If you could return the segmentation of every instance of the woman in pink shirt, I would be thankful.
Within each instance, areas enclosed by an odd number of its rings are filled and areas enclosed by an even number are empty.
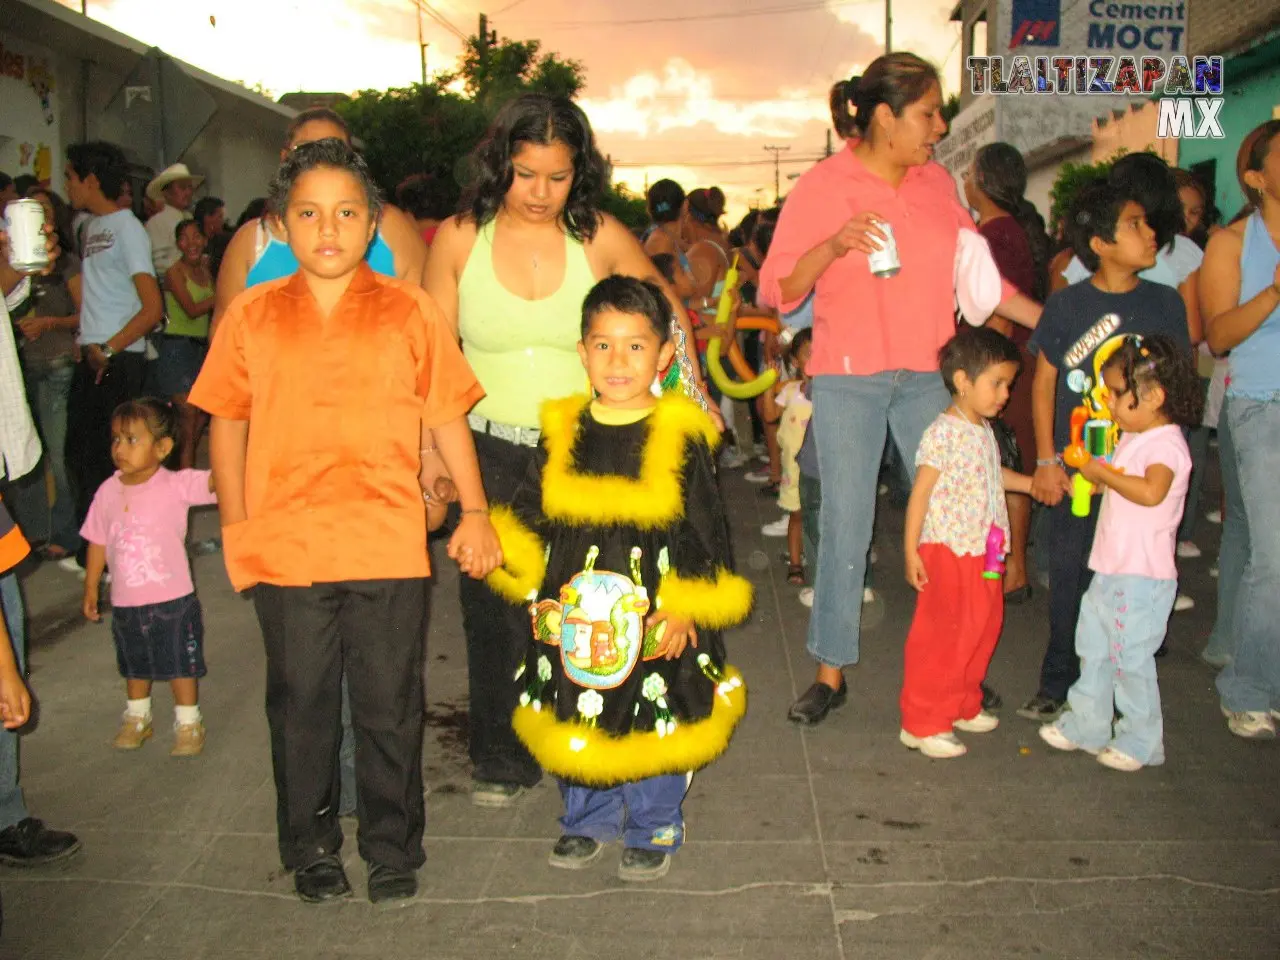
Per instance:
[[[817,680],[788,711],[792,721],[815,725],[848,697],[842,668],[858,661],[862,583],[876,500],[877,474],[888,429],[913,476],[915,452],[925,427],[950,403],[938,371],[937,351],[954,333],[954,266],[961,231],[975,229],[947,170],[932,162],[934,146],[946,132],[937,70],[917,55],[901,52],[877,58],[862,77],[846,83],[845,104],[855,135],[844,150],[807,171],[787,198],[760,281],[761,298],[783,311],[793,309],[812,290],[816,291],[813,349],[807,372],[812,376],[814,412],[812,421],[824,491],[814,604],[807,649],[819,663]],[[867,260],[885,234],[878,225],[891,226],[902,269],[893,277],[874,277]],[[1026,326],[1035,326],[1040,308],[1005,282],[998,313]]]

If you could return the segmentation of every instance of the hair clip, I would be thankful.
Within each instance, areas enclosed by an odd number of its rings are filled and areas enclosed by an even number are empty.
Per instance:
[[[1078,226],[1088,226],[1092,219],[1091,214],[1087,211],[1078,211],[1075,215],[1074,220]]]

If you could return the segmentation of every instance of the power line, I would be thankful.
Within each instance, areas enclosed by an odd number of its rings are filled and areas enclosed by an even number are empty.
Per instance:
[[[611,166],[615,168],[634,168],[660,166],[699,168],[706,167],[729,167],[775,165],[775,159],[753,160],[702,160],[658,159],[659,160],[612,161]],[[815,163],[825,158],[820,154],[811,156],[777,159],[778,164]]]
[[[450,21],[442,14],[436,10],[425,0],[413,0],[421,11],[425,13],[438,24],[444,27],[458,38],[465,42],[468,38],[465,32],[464,32]]]
[[[816,12],[831,9],[827,2],[810,3],[782,6],[729,10],[713,13],[677,15],[658,17],[609,20],[524,21],[516,20],[511,22],[536,23],[541,27],[580,28],[625,26],[706,21],[752,17],[784,15]],[[883,0],[845,0],[835,6],[879,5]]]

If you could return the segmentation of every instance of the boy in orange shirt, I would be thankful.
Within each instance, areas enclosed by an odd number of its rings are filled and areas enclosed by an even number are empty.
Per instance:
[[[416,286],[375,275],[362,260],[377,227],[380,202],[364,161],[340,140],[303,144],[285,159],[270,192],[300,267],[298,274],[241,293],[224,316],[189,402],[213,415],[210,443],[228,571],[236,590],[252,587],[267,654],[267,707],[276,784],[279,850],[301,900],[317,903],[351,895],[339,856],[337,749],[340,730],[340,678],[346,673],[355,735],[360,854],[369,866],[368,896],[375,902],[415,896],[425,822],[421,765],[427,522],[418,477],[422,438],[433,436],[460,495],[463,516],[447,550],[466,574],[482,578],[501,561],[465,415],[483,393],[433,302]]]

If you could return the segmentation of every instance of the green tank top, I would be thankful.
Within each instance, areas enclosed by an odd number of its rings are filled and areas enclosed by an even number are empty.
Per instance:
[[[196,318],[189,316],[173,294],[166,290],[165,297],[167,322],[164,331],[167,335],[192,337],[198,339],[207,338],[209,330],[209,313]],[[199,302],[214,295],[213,285],[203,286],[198,284],[188,275],[185,279],[187,292],[193,301]]]
[[[577,350],[580,334],[582,301],[596,282],[582,244],[565,235],[565,278],[554,295],[538,300],[526,300],[511,293],[499,282],[493,267],[493,221],[481,227],[458,284],[458,323],[464,354],[486,394],[472,412],[497,423],[531,428],[539,426],[539,411],[543,401],[583,391],[587,381]]]

